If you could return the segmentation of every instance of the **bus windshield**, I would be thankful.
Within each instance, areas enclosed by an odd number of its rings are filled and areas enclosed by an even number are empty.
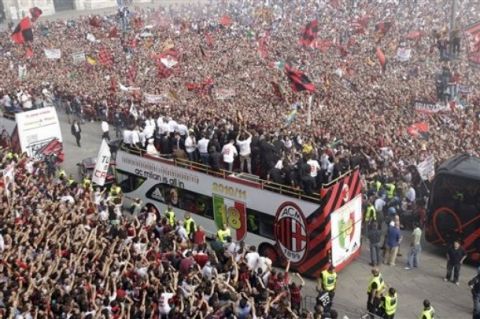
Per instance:
[[[480,210],[480,181],[473,179],[446,174],[442,175],[437,175],[432,193],[431,212],[441,207],[462,208],[475,208],[476,212]],[[460,211],[464,211],[464,209],[459,209]]]

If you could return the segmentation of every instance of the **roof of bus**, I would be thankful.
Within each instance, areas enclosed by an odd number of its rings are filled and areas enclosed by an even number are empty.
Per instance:
[[[473,179],[480,180],[480,158],[464,153],[462,154],[458,154],[444,162],[440,166],[437,170],[437,175],[443,174],[464,177]]]

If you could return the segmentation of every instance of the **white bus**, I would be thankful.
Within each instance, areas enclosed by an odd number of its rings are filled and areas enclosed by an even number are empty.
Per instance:
[[[177,219],[183,219],[184,212],[190,212],[194,220],[210,234],[215,234],[218,228],[225,223],[231,228],[233,239],[256,245],[260,254],[270,257],[275,264],[283,264],[288,258],[292,264],[292,268],[307,276],[316,277],[330,262],[339,270],[359,255],[362,213],[361,181],[358,170],[351,171],[325,187],[318,196],[305,196],[301,191],[281,185],[225,171],[214,171],[206,166],[190,161],[152,156],[121,148],[116,154],[116,168],[117,184],[121,186],[124,196],[125,205],[129,205],[135,198],[139,198],[148,206],[153,206],[163,216],[168,204],[174,208]]]

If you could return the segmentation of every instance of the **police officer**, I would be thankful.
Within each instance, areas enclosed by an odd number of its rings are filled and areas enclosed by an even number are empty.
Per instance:
[[[383,319],[394,319],[397,307],[397,294],[396,290],[392,287],[388,289],[388,294],[383,297],[382,296],[381,305],[381,309],[383,317]]]
[[[175,212],[173,210],[172,206],[169,205],[165,214],[166,217],[168,221],[168,224],[173,228],[175,228],[176,223],[176,219]]]
[[[191,239],[196,230],[196,224],[192,217],[191,217],[190,213],[186,213],[184,219],[184,224],[188,237]]]
[[[333,302],[333,299],[335,294],[337,275],[333,266],[334,265],[330,265],[328,269],[322,271],[321,274],[321,284],[322,290],[328,292],[331,302]]]
[[[426,298],[423,302],[424,309],[423,310],[419,317],[419,319],[434,319],[434,315],[435,315],[434,309],[431,305],[429,300],[427,299]]]
[[[217,232],[217,236],[218,240],[225,244],[226,242],[227,237],[231,237],[231,233],[230,228],[226,225],[228,224],[223,224],[223,225]]]
[[[368,297],[367,304],[367,309],[370,314],[376,315],[378,312],[378,307],[380,303],[381,297],[384,292],[385,288],[385,283],[380,272],[378,268],[373,268],[371,272],[373,277],[370,280],[367,290]]]

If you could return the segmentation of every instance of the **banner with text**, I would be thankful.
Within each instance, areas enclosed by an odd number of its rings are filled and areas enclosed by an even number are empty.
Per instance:
[[[92,176],[92,181],[96,184],[102,186],[105,184],[105,180],[107,175],[110,162],[111,154],[110,149],[105,139],[103,139],[98,154],[94,170]]]
[[[428,114],[435,113],[449,111],[450,109],[448,105],[439,103],[433,103],[425,101],[414,101],[414,109],[416,112],[423,113],[430,113]]]

